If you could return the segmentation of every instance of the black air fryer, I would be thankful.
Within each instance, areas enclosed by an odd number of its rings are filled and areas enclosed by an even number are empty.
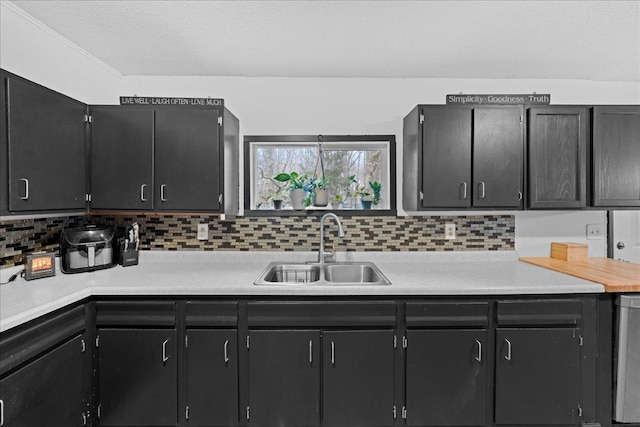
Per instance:
[[[110,268],[116,265],[117,259],[114,244],[115,228],[107,226],[88,226],[86,227],[64,229],[61,235],[60,249],[61,263],[61,270],[65,273],[75,273],[91,271]]]

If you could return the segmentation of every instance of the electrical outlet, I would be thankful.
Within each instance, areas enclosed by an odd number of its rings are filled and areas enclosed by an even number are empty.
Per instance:
[[[200,223],[197,227],[197,239],[200,240],[208,240],[208,233],[209,229],[208,228],[208,224],[204,223]]]
[[[456,238],[456,227],[455,223],[446,223],[445,226],[445,239],[450,240],[452,240]]]
[[[603,238],[603,226],[600,224],[588,224],[586,227],[586,238],[589,240],[598,240]]]

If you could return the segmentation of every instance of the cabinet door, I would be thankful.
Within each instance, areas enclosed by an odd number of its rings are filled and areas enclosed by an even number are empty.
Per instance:
[[[68,427],[85,425],[83,415],[88,418],[91,391],[90,382],[90,356],[84,349],[82,336],[78,336],[42,356],[8,376],[0,380],[0,398],[3,402],[3,426],[22,427],[45,426],[56,427]]]
[[[153,208],[152,164],[153,156],[153,110],[136,110],[118,107],[93,107],[91,113],[92,117],[91,132],[91,209],[102,209],[144,210]]]
[[[422,110],[424,116],[422,150],[422,190],[423,196],[422,207],[427,208],[452,207],[471,207],[471,176],[472,110],[468,108],[447,108],[438,106],[436,107],[426,107]]]
[[[497,328],[496,336],[495,424],[500,425],[575,425],[579,420],[579,410],[581,385],[580,374],[580,366],[581,354],[578,329],[562,328],[543,328],[537,329]]]
[[[259,426],[282,426],[312,427],[320,425],[320,361],[319,354],[320,332],[313,330],[284,331],[280,330],[250,331],[249,370],[249,424]]]
[[[237,426],[239,421],[238,404],[238,375],[237,330],[187,330],[187,337],[188,343],[186,351],[187,375],[187,395],[186,399],[189,410],[188,425],[194,427]]]
[[[150,329],[105,329],[98,329],[99,341],[99,387],[100,427],[117,426],[177,426],[177,367],[175,346],[176,334],[175,329],[168,330]]]
[[[488,207],[517,208],[521,207],[522,192],[523,140],[522,107],[515,107],[475,108],[473,122],[473,207]]]
[[[618,207],[640,207],[640,106],[632,107],[594,107],[593,171],[593,206]]]
[[[407,426],[483,426],[486,422],[487,353],[486,349],[487,329],[468,330],[442,329],[440,330],[407,330],[408,346],[406,352],[406,382]]]
[[[220,207],[219,198],[220,193],[219,162],[219,130],[217,110],[157,110],[155,122],[155,181],[156,209],[165,210],[217,211]]]
[[[528,113],[528,207],[533,208],[580,208],[586,206],[587,130],[587,108],[553,107],[544,108],[529,108]]]
[[[84,115],[86,114],[86,105],[39,86],[10,78],[7,84],[9,127],[8,135],[9,149],[9,211],[68,210],[72,209],[83,210],[86,202],[85,135]]]
[[[335,331],[323,333],[323,427],[363,427],[392,426],[394,422],[393,416],[394,394],[393,330],[382,331]]]

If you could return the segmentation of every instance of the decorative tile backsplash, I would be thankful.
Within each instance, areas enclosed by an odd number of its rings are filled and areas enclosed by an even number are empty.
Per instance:
[[[146,250],[309,251],[318,251],[319,233],[319,218],[289,217],[265,217],[239,218],[229,221],[220,221],[217,216],[201,215],[150,215],[115,216],[98,215],[10,221],[0,222],[0,266],[11,266],[23,263],[24,254],[39,250],[58,250],[59,233],[63,227],[91,224],[106,225],[129,225],[134,222],[140,224],[141,249]],[[337,228],[331,219],[327,220],[325,233],[327,246],[334,245],[338,251],[459,251],[482,250],[515,250],[515,219],[513,215],[468,215],[464,216],[438,216],[416,217],[362,216],[340,217],[347,236],[339,239],[335,235]],[[203,242],[196,239],[197,223],[209,223],[209,239]],[[444,224],[450,222],[456,223],[456,240],[444,240]]]

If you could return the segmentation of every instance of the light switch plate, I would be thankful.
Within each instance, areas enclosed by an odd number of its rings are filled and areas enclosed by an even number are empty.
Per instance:
[[[197,227],[197,239],[200,240],[208,240],[208,224],[204,223],[200,223]]]
[[[603,239],[603,226],[600,224],[588,224],[586,227],[586,238],[589,240],[598,240]]]

